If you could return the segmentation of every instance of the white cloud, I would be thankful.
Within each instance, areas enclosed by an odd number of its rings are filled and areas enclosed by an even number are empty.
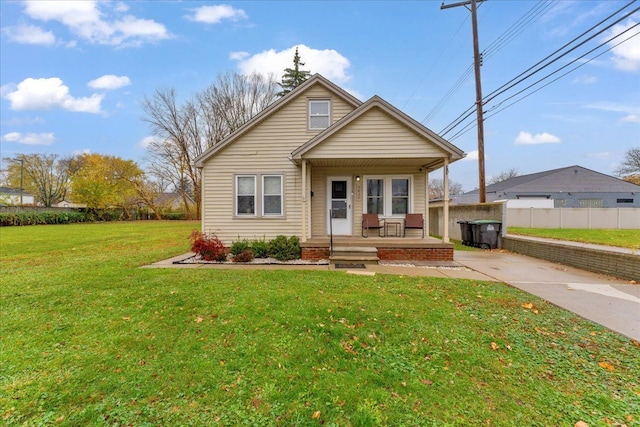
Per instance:
[[[622,43],[612,49],[613,56],[612,60],[617,68],[624,71],[636,71],[640,70],[640,37],[635,36]],[[637,22],[631,20],[624,24],[619,24],[613,27],[609,33],[607,38],[619,34],[637,24]],[[628,38],[633,32],[629,31],[609,43],[610,46],[613,46]]]
[[[90,149],[86,148],[85,149],[79,150],[74,150],[72,153],[72,155],[76,156],[88,154],[91,154],[92,152]]]
[[[477,161],[479,157],[479,153],[478,150],[474,150],[469,152],[468,152],[464,158],[463,157],[462,161]],[[485,160],[487,158],[486,154],[485,156]]]
[[[130,15],[125,15],[121,17],[106,17],[112,11],[106,10],[110,7],[114,13],[121,13],[126,11],[127,6],[122,3],[113,4],[108,2],[52,0],[48,1],[31,1],[25,2],[25,13],[33,19],[44,21],[57,21],[67,26],[71,32],[80,38],[90,43],[120,46],[136,46],[146,42],[158,41],[171,37],[164,25],[158,23],[152,20],[140,19]]]
[[[11,41],[22,44],[41,45],[54,45],[56,42],[56,37],[52,32],[43,30],[42,28],[32,25],[19,25],[15,26],[4,27],[2,30]]]
[[[609,102],[600,102],[598,103],[590,104],[585,107],[595,109],[611,112],[623,113],[624,115],[620,120],[623,122],[640,123],[640,106],[636,105],[634,106]]]
[[[351,64],[349,60],[335,50],[329,49],[321,50],[308,47],[304,45],[298,45],[299,54],[304,65],[301,69],[311,71],[312,74],[319,73],[325,77],[337,83],[343,83],[349,81],[351,77],[346,73]],[[247,56],[241,59],[237,59],[239,68],[243,74],[250,74],[254,71],[265,75],[274,74],[278,81],[281,79],[284,68],[292,68],[296,45],[287,49],[280,51],[272,49],[258,53],[252,56]]]
[[[611,152],[594,152],[590,153],[585,154],[588,158],[605,159],[610,157],[614,154]]]
[[[232,60],[243,60],[251,55],[247,52],[242,51],[238,51],[236,52],[232,52],[229,54],[229,58]]]
[[[242,19],[247,19],[248,17],[244,10],[240,9],[235,9],[231,6],[227,5],[213,5],[211,6],[202,6],[191,10],[194,14],[185,16],[185,18],[192,21],[210,24],[216,24],[221,22],[222,20],[227,19],[235,22]]]
[[[9,142],[14,142],[27,145],[52,145],[55,141],[55,137],[53,133],[27,133],[11,132],[2,136],[2,140]]]
[[[588,85],[597,83],[597,77],[592,75],[581,75],[573,79],[572,83],[577,84],[581,84]]]
[[[146,149],[150,147],[150,145],[157,141],[157,137],[153,136],[148,136],[144,138],[139,142],[139,146]]]
[[[126,76],[105,75],[100,77],[89,82],[88,86],[95,89],[102,89],[111,90],[120,88],[131,84],[131,80]]]
[[[76,112],[101,113],[101,103],[104,95],[98,94],[94,94],[89,97],[85,97],[75,98],[69,94],[69,89],[60,78],[42,78],[38,79],[28,78],[18,84],[15,90],[8,92],[2,96],[10,101],[12,110],[45,110],[57,107],[69,111]]]
[[[528,132],[521,131],[518,135],[515,140],[515,145],[534,145],[539,144],[560,143],[561,139],[554,135],[545,132],[533,135]]]

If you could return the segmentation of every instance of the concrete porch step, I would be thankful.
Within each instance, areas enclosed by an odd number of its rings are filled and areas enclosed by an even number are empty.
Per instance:
[[[343,246],[341,247],[334,247],[333,254],[329,259],[331,264],[343,263],[378,264],[379,260],[376,247],[351,247]]]

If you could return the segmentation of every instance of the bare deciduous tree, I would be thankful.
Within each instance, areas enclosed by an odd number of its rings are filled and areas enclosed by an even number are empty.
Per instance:
[[[195,168],[194,160],[208,148],[219,142],[273,102],[277,97],[277,84],[274,76],[266,77],[256,73],[248,76],[235,73],[219,75],[213,84],[181,105],[178,104],[176,92],[171,88],[158,89],[152,97],[143,99],[142,105],[144,114],[143,120],[147,122],[155,139],[148,147],[148,151],[152,174],[171,183],[177,191],[181,192],[186,212],[189,219],[188,196],[195,200],[197,216],[201,214],[201,182],[200,171]]]
[[[69,169],[70,159],[66,158],[59,159],[59,156],[55,154],[43,154],[36,153],[32,154],[19,154],[12,159],[4,159],[11,162],[7,172],[7,183],[16,188],[20,188],[20,182],[22,179],[22,189],[32,194],[38,202],[46,207],[50,207],[55,203],[62,201],[66,196],[69,184]]]
[[[511,178],[519,176],[520,174],[517,168],[511,168],[501,172],[497,175],[493,176],[490,177],[487,182],[489,185],[504,181]]]
[[[429,199],[442,199],[444,196],[444,183],[442,179],[435,178],[429,180]],[[461,184],[451,180],[449,180],[449,195],[458,195],[464,192]]]
[[[616,168],[615,173],[618,176],[630,182],[640,185],[640,147],[635,147],[629,149],[625,154],[625,156],[621,164]]]

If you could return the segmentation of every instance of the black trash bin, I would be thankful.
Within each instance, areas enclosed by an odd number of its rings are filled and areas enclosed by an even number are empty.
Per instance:
[[[460,224],[461,236],[462,245],[473,246],[473,238],[472,221],[458,221],[458,224]]]
[[[471,222],[473,237],[473,245],[485,249],[494,249],[498,247],[498,241],[501,229],[501,221],[491,220],[477,220]]]

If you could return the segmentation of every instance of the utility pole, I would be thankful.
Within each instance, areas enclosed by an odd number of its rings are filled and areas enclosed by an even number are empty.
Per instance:
[[[481,56],[479,50],[477,18],[477,3],[481,3],[486,0],[469,0],[448,5],[442,4],[440,10],[461,6],[463,6],[471,11],[473,37],[474,59],[474,64],[476,88],[477,131],[478,149],[479,189],[479,203],[486,203],[485,166],[484,145],[483,108],[480,68],[481,64]]]
[[[23,192],[24,194],[23,188],[23,184],[24,164],[24,158],[16,158],[14,159],[10,159],[11,161],[20,162],[20,204],[22,207],[23,203]]]

